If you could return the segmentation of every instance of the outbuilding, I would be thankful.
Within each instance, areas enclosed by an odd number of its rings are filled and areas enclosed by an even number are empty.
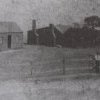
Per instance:
[[[18,25],[14,22],[0,22],[0,51],[10,49],[15,49],[22,48],[23,44],[23,32]]]

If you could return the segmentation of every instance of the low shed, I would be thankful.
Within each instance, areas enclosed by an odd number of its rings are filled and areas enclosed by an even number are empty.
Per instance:
[[[14,22],[0,22],[0,51],[10,49],[14,49],[21,48],[23,45],[23,32],[18,25]]]

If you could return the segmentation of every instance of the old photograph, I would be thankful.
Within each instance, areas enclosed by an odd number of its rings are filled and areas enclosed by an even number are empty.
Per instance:
[[[0,0],[0,100],[100,100],[100,0]]]

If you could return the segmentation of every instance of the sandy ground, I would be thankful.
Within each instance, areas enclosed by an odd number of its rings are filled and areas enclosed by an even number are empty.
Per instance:
[[[62,50],[64,53],[65,56],[66,54],[66,59],[69,60],[70,58],[73,62],[68,61],[67,63],[66,61],[67,68],[69,68],[69,66],[75,69],[76,67],[76,69],[81,67],[82,68],[85,66],[91,66],[85,61],[89,60],[88,56],[86,55],[95,53],[94,52],[94,50],[90,49],[87,50],[79,49],[78,50],[64,49],[63,50],[55,48],[50,48],[31,46],[26,46],[22,49],[18,50],[14,50],[4,51],[0,53],[0,100],[99,100],[100,98],[100,82],[99,75],[97,79],[97,75],[89,77],[83,78],[79,77],[75,79],[68,78],[69,73],[66,73],[66,76],[61,75],[62,72],[59,70],[63,70],[61,69],[62,63],[61,64],[62,56]],[[41,71],[42,73],[47,72],[46,74],[44,74],[42,78],[40,76],[40,81],[37,77],[38,81],[36,80],[36,76],[37,74],[41,76],[41,74],[42,76]],[[57,69],[59,69],[58,72],[59,72],[59,76],[57,76],[57,73],[54,75],[55,71],[57,71]],[[50,78],[47,74],[49,71],[51,74],[52,76],[50,80]],[[83,74],[86,75],[87,73],[91,75],[92,73],[87,72]],[[80,61],[76,63],[74,59],[77,61],[80,59],[82,59]],[[31,69],[33,73],[33,75],[31,75],[31,74]],[[59,78],[57,79],[56,77],[59,77],[60,75],[60,80]],[[81,70],[78,70],[78,74],[80,71]],[[53,80],[51,79],[54,78],[55,76],[55,79]],[[64,80],[63,79],[62,81],[63,77],[65,77]],[[52,73],[50,72],[53,72],[54,70],[54,73]],[[46,64],[43,63],[47,62],[46,63]],[[76,71],[75,75],[77,73]],[[73,71],[71,74],[72,75]],[[55,61],[56,59],[56,63]],[[45,79],[44,77],[45,75]]]

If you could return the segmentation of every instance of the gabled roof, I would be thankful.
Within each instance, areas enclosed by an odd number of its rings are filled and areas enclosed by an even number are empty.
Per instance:
[[[68,29],[71,27],[68,25],[63,25],[60,24],[55,26],[63,35],[67,30]]]
[[[45,34],[50,33],[50,31],[49,27],[45,27],[37,29],[37,33],[40,34]]]
[[[38,34],[44,34],[51,33],[50,28],[50,26],[46,26],[48,27],[45,27],[37,29]],[[54,25],[54,32],[56,32],[55,29],[58,30],[62,35],[63,33],[63,31],[62,33],[60,29],[57,29],[59,28]]]
[[[54,25],[54,28],[58,30],[61,34],[63,34],[72,26],[68,25],[64,25],[58,24],[60,25]],[[45,33],[50,33],[50,26],[45,26],[47,27],[38,28],[37,31],[38,34]],[[30,31],[32,31],[31,29]]]
[[[18,25],[14,22],[0,22],[0,33],[4,33],[17,32],[22,32],[22,31]]]

